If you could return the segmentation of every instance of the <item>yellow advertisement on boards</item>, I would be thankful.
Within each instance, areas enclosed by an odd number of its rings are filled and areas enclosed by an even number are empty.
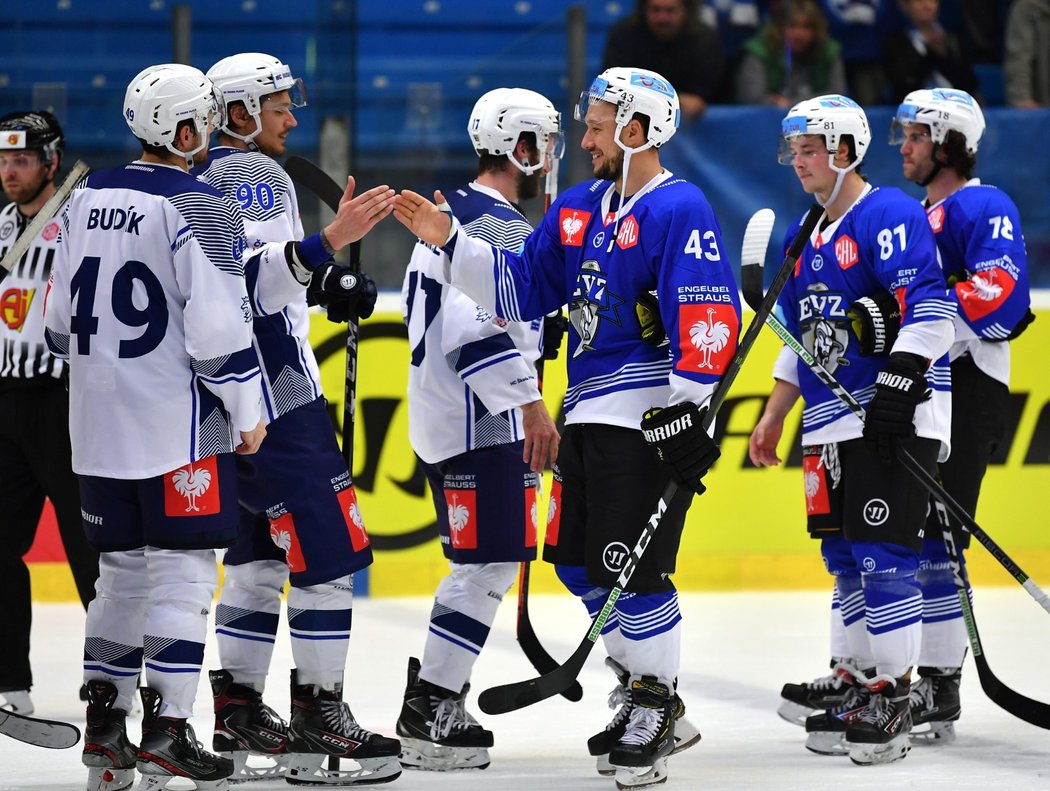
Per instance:
[[[830,579],[823,570],[816,542],[807,537],[798,439],[799,409],[789,417],[780,453],[786,464],[774,469],[755,469],[747,460],[747,440],[772,385],[771,370],[780,343],[772,331],[764,331],[747,359],[719,416],[720,459],[705,480],[709,490],[692,504],[681,546],[675,583],[682,590],[830,588]],[[407,335],[394,299],[384,296],[376,313],[361,325],[356,397],[354,481],[376,555],[369,584],[372,595],[429,595],[448,569],[437,540],[432,502],[422,472],[408,444],[406,394],[408,357]],[[1013,343],[1012,399],[1008,435],[986,476],[976,520],[1025,572],[1044,586],[1050,584],[1050,531],[1046,531],[1045,498],[1050,489],[1050,383],[1045,373],[1045,350],[1050,348],[1050,310],[1043,309],[1025,335]],[[345,328],[329,322],[319,313],[313,316],[311,336],[335,422],[342,425],[345,372]],[[975,540],[967,554],[972,576],[977,584],[1013,584],[1006,570]],[[547,363],[544,394],[552,414],[558,415],[566,381],[563,359]],[[532,582],[536,591],[561,589],[546,563],[537,563]]]

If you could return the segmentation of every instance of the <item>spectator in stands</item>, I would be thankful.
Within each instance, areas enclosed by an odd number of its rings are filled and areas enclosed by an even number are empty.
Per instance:
[[[890,31],[902,25],[904,21],[895,0],[820,0],[828,21],[830,34],[842,47],[850,97],[862,106],[886,104],[888,100],[886,79],[882,66],[882,41]]]
[[[736,102],[746,104],[767,104],[786,109],[805,99],[817,95],[846,93],[846,80],[840,45],[829,37],[827,21],[815,0],[790,0],[776,5],[770,18],[759,33],[746,42],[736,77]]]
[[[724,54],[717,30],[700,22],[698,0],[637,0],[636,10],[611,28],[606,44],[602,69],[617,67],[636,67],[658,72],[677,88],[683,114],[686,119],[696,119],[703,114],[719,89],[724,68]]]
[[[899,103],[909,93],[918,89],[954,88],[976,95],[977,80],[969,59],[965,57],[959,39],[943,27],[939,20],[940,0],[900,0],[900,5],[907,19],[906,25],[889,34],[884,43],[883,63],[890,86],[892,102]]]
[[[1003,58],[1003,43],[1006,17],[1012,0],[961,0],[961,14],[965,49],[975,62],[1001,65]]]
[[[772,2],[778,0],[701,0],[700,19],[702,23],[717,30],[722,45],[725,61],[721,83],[714,100],[715,103],[728,103],[734,101],[735,87],[735,77],[738,65],[744,53],[743,44],[758,32]]]
[[[1007,103],[1016,108],[1029,109],[1050,106],[1050,0],[1014,0],[1007,19],[1005,47],[1004,76]]]

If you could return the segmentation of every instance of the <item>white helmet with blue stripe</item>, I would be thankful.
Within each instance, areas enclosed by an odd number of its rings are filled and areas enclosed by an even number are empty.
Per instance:
[[[583,92],[575,110],[575,120],[584,121],[590,105],[598,100],[613,104],[616,108],[615,120],[617,125],[616,142],[623,149],[619,134],[636,113],[647,116],[649,120],[647,143],[635,149],[635,153],[651,147],[659,148],[673,136],[680,124],[680,104],[678,95],[670,82],[655,72],[639,68],[615,67],[604,71],[596,77],[588,91]]]
[[[892,122],[889,143],[894,144],[903,143],[903,128],[910,124],[921,124],[929,127],[931,140],[936,144],[942,144],[949,130],[954,130],[960,133],[965,140],[967,150],[971,155],[976,153],[985,129],[985,120],[980,106],[970,94],[962,90],[937,88],[917,90],[908,94],[899,106]]]

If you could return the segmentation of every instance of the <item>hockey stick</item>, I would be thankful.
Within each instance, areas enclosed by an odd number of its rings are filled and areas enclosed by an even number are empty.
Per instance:
[[[342,431],[343,437],[343,453],[352,481],[354,461],[354,428],[355,424],[357,363],[360,332],[358,319],[351,312],[347,331],[344,405]],[[307,188],[334,212],[338,210],[344,191],[333,178],[313,162],[298,156],[290,156],[283,167],[294,181]],[[361,240],[349,244],[349,266],[354,273],[360,272],[361,250]]]
[[[80,741],[81,733],[77,727],[69,723],[28,717],[9,711],[0,709],[0,733],[29,744],[51,749],[64,749],[72,747]]]
[[[519,570],[519,589],[516,634],[517,639],[523,652],[536,671],[541,674],[548,673],[558,668],[558,662],[544,649],[535,632],[528,614],[528,593],[531,562],[522,561]],[[560,694],[573,703],[582,699],[583,691],[579,683],[574,680]]]
[[[486,689],[479,697],[479,707],[488,714],[506,713],[533,704],[559,693],[577,678],[612,611],[618,598],[625,588],[657,529],[669,504],[679,488],[673,481],[668,484],[624,565],[602,608],[595,617],[583,640],[567,661],[550,672],[536,678]],[[802,231],[789,250],[767,296],[746,330],[713,395],[703,419],[705,429],[710,426],[758,335],[765,317],[775,306],[776,299],[791,273],[805,241],[823,213],[820,207],[814,206],[807,215]],[[745,232],[742,255],[764,257],[774,220],[773,211],[764,208],[752,217]]]
[[[977,524],[973,519],[914,458],[905,448],[897,447],[896,459],[927,489],[937,502],[939,516],[968,635],[982,687],[992,701],[1011,714],[1038,727],[1050,729],[1050,705],[1026,697],[1006,686],[994,675],[985,657],[954,542],[944,511],[948,511],[965,526],[1043,607],[1047,608],[1047,596]],[[866,413],[858,401],[792,336],[790,332],[772,313],[764,321],[854,415],[863,421]],[[742,269],[742,288],[746,302],[751,306],[761,300],[762,289],[761,272],[748,271],[746,267]]]
[[[89,167],[79,159],[74,165],[70,172],[47,201],[0,261],[0,283],[13,270],[32,243],[54,217],[70,193],[84,176],[89,172]]]

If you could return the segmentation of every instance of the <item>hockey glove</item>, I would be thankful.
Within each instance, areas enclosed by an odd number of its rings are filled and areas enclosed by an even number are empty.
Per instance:
[[[891,348],[898,334],[901,318],[900,306],[895,297],[889,292],[883,291],[870,296],[863,297],[852,303],[848,312],[853,332],[859,340],[859,351],[861,355],[882,354]]]
[[[1018,322],[1014,328],[1004,340],[1009,341],[1013,340],[1019,337],[1036,318],[1035,314],[1030,309],[1026,309],[1026,313]]]
[[[560,310],[544,316],[542,332],[543,348],[542,360],[556,360],[565,333],[568,326],[568,320]]]
[[[664,326],[660,317],[657,291],[642,291],[636,299],[635,311],[641,328],[641,338],[646,344],[658,347],[663,346],[669,343]]]
[[[327,308],[328,321],[344,324],[350,320],[351,310],[359,318],[368,318],[373,312],[377,297],[377,289],[371,278],[366,273],[355,273],[348,267],[331,262],[324,264],[314,271],[308,289],[308,299],[313,303]]]
[[[925,377],[926,361],[917,355],[903,352],[890,354],[888,366],[877,376],[875,393],[868,406],[863,433],[866,446],[886,464],[893,462],[897,444],[915,435],[914,416],[916,407],[930,398]]]
[[[654,408],[647,411],[642,418],[641,427],[646,442],[655,449],[660,460],[668,470],[672,479],[680,486],[701,495],[706,489],[701,480],[720,455],[720,450],[701,424],[704,411],[690,401],[665,408]]]

